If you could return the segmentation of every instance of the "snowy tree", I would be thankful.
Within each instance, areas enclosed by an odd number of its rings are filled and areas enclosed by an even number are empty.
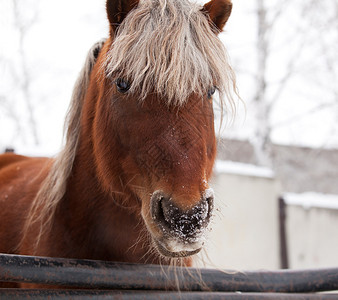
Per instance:
[[[310,74],[310,80],[319,86],[328,93],[328,96],[315,108],[311,111],[314,113],[318,110],[328,109],[332,109],[336,112],[335,116],[336,124],[332,128],[331,136],[338,135],[338,86],[335,82],[338,77],[338,1],[334,0],[327,0],[319,2],[312,0],[308,4],[305,10],[308,18],[314,20],[313,26],[318,29],[314,37],[317,44],[316,55],[316,61],[320,62],[321,64],[317,71]]]
[[[31,1],[15,0],[12,0],[2,3],[6,5],[7,21],[3,30],[6,34],[11,36],[13,44],[10,52],[5,53],[1,53],[0,61],[1,71],[4,72],[3,77],[3,81],[0,90],[0,105],[2,118],[4,130],[11,128],[12,135],[11,139],[21,139],[26,143],[31,139],[35,145],[39,143],[36,119],[34,111],[34,102],[31,93],[31,85],[33,80],[26,52],[25,43],[28,36],[32,28],[36,23],[38,18],[38,0]]]
[[[285,99],[285,92],[296,100],[301,97],[311,100],[316,103],[301,113],[306,116],[337,105],[337,86],[328,77],[337,78],[338,43],[332,44],[333,37],[338,35],[337,16],[337,1],[333,0],[304,2],[300,1],[278,1],[256,0],[254,11],[256,22],[256,41],[254,46],[255,54],[255,71],[252,78],[255,89],[248,106],[248,113],[254,115],[254,127],[253,134],[250,139],[259,165],[273,166],[273,158],[271,145],[273,131],[280,126],[289,125],[293,122],[298,121],[300,116],[285,116],[283,122],[275,122],[273,115],[281,101]],[[298,85],[303,87],[301,91],[293,87]],[[332,90],[331,97],[327,97],[329,90]],[[316,88],[318,93],[312,92]],[[331,124],[333,129],[335,124]],[[292,101],[290,107],[292,110]]]

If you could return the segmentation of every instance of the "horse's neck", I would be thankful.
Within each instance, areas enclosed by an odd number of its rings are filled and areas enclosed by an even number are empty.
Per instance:
[[[68,179],[66,192],[63,200],[60,204],[56,216],[56,230],[64,231],[64,237],[68,240],[69,246],[72,250],[74,256],[86,258],[141,262],[147,260],[146,252],[150,252],[151,242],[147,240],[146,229],[140,213],[140,208],[137,210],[132,210],[128,207],[124,208],[121,200],[115,197],[123,197],[124,200],[134,196],[130,194],[112,195],[110,192],[104,191],[96,173],[96,161],[94,156],[92,136],[92,124],[88,123],[81,130],[79,144],[71,174]],[[88,113],[95,107],[92,103],[93,107],[86,107]],[[129,199],[136,203],[137,199]],[[84,119],[91,119],[84,115]],[[154,262],[152,258],[150,262]]]
[[[116,199],[102,191],[95,175],[95,168],[91,157],[86,157],[86,155],[77,155],[75,161],[71,176],[68,181],[65,195],[63,200],[59,205],[55,218],[55,226],[54,230],[60,235],[60,231],[65,240],[66,247],[70,248],[70,252],[75,256],[84,258],[128,261],[131,259],[126,254],[128,250],[138,238],[142,230],[142,225],[140,218],[134,213],[132,213],[116,204]]]

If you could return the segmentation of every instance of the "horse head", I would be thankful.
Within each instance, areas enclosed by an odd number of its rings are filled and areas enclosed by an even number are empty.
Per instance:
[[[212,214],[214,198],[214,194],[208,183],[211,175],[216,154],[216,145],[212,96],[217,88],[221,94],[227,94],[232,78],[232,72],[225,55],[223,45],[216,36],[226,23],[231,12],[231,4],[229,0],[213,0],[201,7],[184,1],[124,0],[108,0],[106,5],[110,28],[110,36],[98,58],[99,69],[96,82],[100,82],[99,87],[90,89],[100,96],[96,106],[93,129],[94,149],[100,181],[105,189],[117,196],[118,192],[128,194],[139,210],[156,248],[163,255],[169,257],[180,257],[189,256],[200,251],[204,242],[206,230]]]

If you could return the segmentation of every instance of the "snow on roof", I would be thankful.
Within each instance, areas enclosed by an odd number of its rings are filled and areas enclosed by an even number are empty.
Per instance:
[[[20,144],[15,147],[13,147],[14,153],[20,155],[35,157],[52,157],[56,155],[57,153],[53,147],[54,146],[48,147],[48,145],[44,145],[38,146],[40,145],[35,146],[31,146],[25,145],[27,146],[21,145]],[[0,148],[0,154],[4,152],[5,150],[4,148]],[[7,147],[10,148],[12,147]]]
[[[322,208],[329,209],[338,210],[338,195],[326,194],[317,193],[313,192],[307,192],[305,193],[298,194],[294,193],[287,193],[283,194],[284,201],[288,205],[301,206],[305,209],[316,208]]]
[[[220,160],[216,160],[215,166],[214,169],[215,173],[223,173],[240,175],[247,176],[266,178],[274,178],[275,174],[271,169],[250,164],[246,164],[237,162]]]

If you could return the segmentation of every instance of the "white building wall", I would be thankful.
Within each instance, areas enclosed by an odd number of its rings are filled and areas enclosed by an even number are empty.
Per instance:
[[[279,215],[278,206],[278,199],[282,194],[281,187],[271,171],[248,165],[218,161],[216,165],[216,172],[212,184],[215,191],[215,216],[211,225],[211,230],[205,249],[197,257],[194,262],[195,266],[225,269],[245,270],[256,269],[280,269]],[[286,218],[285,223],[289,264],[289,268],[294,269],[338,267],[338,195],[323,195],[312,193],[303,194],[284,194],[286,205]]]
[[[286,210],[287,219],[286,226],[289,261],[290,268],[304,269],[311,268],[317,268],[338,267],[338,206],[335,208],[333,204],[338,204],[338,195],[336,201],[330,201],[333,196],[321,196],[322,203],[329,202],[327,206],[318,207],[318,205],[299,205],[302,203],[289,203]],[[309,199],[308,203],[311,203],[311,198],[309,194]]]
[[[279,240],[278,217],[278,197],[281,191],[278,182],[271,176],[271,172],[260,172],[265,170],[251,168],[244,170],[241,165],[239,171],[234,170],[233,165],[231,167],[222,165],[218,164],[215,171],[217,171],[212,183],[215,193],[215,204],[216,213],[211,228],[212,228],[206,248],[195,261],[195,266],[203,266],[215,268],[243,270],[254,269],[279,269]]]

